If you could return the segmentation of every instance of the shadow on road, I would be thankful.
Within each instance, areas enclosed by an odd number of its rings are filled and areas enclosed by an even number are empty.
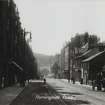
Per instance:
[[[68,93],[69,95],[65,97],[60,95],[57,91],[47,84],[43,84],[43,82],[33,82],[29,84],[17,97],[10,105],[76,105],[85,104],[89,104],[89,102],[80,100],[75,100],[75,97],[72,96],[75,94],[79,95],[79,93]]]

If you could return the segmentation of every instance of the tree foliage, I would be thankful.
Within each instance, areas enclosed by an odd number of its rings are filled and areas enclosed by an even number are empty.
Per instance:
[[[52,67],[51,70],[52,68],[52,73],[54,73],[56,79],[59,69],[60,69],[60,68],[59,64],[56,62],[55,62]]]
[[[0,66],[0,87],[2,83],[3,82],[4,82],[4,86],[4,87],[14,83],[15,79],[15,77],[16,75],[18,79],[22,80],[22,81],[28,77],[33,78],[33,76],[37,77],[37,66],[36,59],[33,55],[32,49],[29,46],[25,38],[26,33],[24,29],[23,29],[21,24],[18,10],[16,6],[16,5],[13,0],[0,0],[0,63],[1,61]],[[16,63],[13,65],[12,61]],[[2,82],[2,78],[4,78],[4,81],[3,81]],[[22,68],[22,70],[19,69]],[[18,67],[18,71],[17,69]]]
[[[89,43],[90,46],[98,45],[97,44],[100,40],[100,38],[98,36],[94,35],[90,35],[88,34],[90,33],[86,32],[82,34],[78,34],[78,33],[73,37],[71,39],[71,44],[74,48],[77,47],[75,48],[80,48],[87,43]]]

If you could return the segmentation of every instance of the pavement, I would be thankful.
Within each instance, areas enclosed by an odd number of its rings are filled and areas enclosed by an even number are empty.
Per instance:
[[[76,81],[74,85],[78,87],[84,88],[90,90],[92,90],[92,86],[91,85],[81,84],[79,83],[81,82]],[[72,85],[73,84],[71,80],[70,83],[68,83],[68,80],[66,79],[58,79],[61,81],[65,83],[70,84]],[[98,90],[96,88],[95,86],[95,90]]]
[[[19,86],[17,83],[15,86],[14,84],[14,86],[1,89],[0,90],[0,105],[8,105],[21,93],[24,88]]]
[[[26,86],[25,87],[21,87],[20,88],[19,84],[16,84],[10,87],[5,87],[7,88],[0,89],[0,105],[10,105],[11,102],[15,99],[16,99],[16,97],[25,89],[23,88],[27,87],[28,83],[29,82],[26,82]],[[35,80],[34,81],[38,82],[41,80]],[[32,79],[31,82],[33,81]]]

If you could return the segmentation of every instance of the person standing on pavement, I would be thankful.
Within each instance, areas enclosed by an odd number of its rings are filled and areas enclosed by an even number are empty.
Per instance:
[[[102,80],[102,85],[104,89],[105,92],[105,75],[103,73]]]
[[[45,75],[43,79],[44,83],[45,84],[46,84],[46,80]]]
[[[102,72],[99,72],[97,75],[97,90],[101,90],[102,88]]]

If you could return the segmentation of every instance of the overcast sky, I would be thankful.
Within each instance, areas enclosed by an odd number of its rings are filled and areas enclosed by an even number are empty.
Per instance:
[[[105,0],[15,0],[15,4],[16,3],[20,13],[21,21],[23,25],[23,27],[25,27],[27,31],[31,31],[32,33],[32,47],[34,51],[34,52],[46,54],[50,55],[58,53],[61,49],[66,40],[67,41],[70,40],[71,37],[75,35],[75,33],[82,33],[87,32],[97,34],[104,42],[105,38]]]

